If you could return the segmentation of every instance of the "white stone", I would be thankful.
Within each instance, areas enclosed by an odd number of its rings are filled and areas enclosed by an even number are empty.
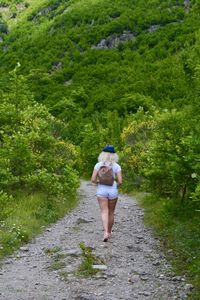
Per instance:
[[[102,270],[107,270],[107,266],[105,265],[93,265],[92,267],[93,269]]]

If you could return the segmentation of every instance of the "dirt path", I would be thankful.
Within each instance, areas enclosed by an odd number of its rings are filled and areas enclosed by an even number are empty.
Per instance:
[[[62,300],[66,299],[87,300],[132,300],[136,299],[161,300],[185,299],[190,287],[183,278],[172,273],[169,265],[166,261],[157,241],[152,235],[151,231],[142,224],[143,213],[133,198],[126,195],[121,195],[116,210],[116,221],[113,236],[108,243],[103,243],[99,208],[95,196],[95,187],[84,181],[79,190],[81,200],[79,206],[67,216],[51,227],[33,241],[16,252],[2,263],[0,270],[0,300]],[[74,274],[83,259],[79,243],[84,242],[86,246],[91,247],[96,256],[102,259],[104,269],[91,277],[82,277]]]

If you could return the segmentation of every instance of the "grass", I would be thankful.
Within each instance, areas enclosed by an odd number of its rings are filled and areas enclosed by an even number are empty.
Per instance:
[[[63,279],[63,280],[67,281],[69,276],[78,276],[89,277],[94,275],[100,271],[99,269],[94,269],[94,265],[101,264],[99,265],[105,264],[104,260],[96,256],[93,252],[91,248],[91,247],[86,246],[84,242],[80,242],[79,246],[82,251],[81,258],[82,258],[81,262],[79,266],[76,270],[69,272],[63,270],[66,266],[66,262],[64,260],[68,255],[64,253],[59,253],[61,249],[61,248],[57,246],[52,248],[49,248],[45,249],[45,253],[50,256],[52,256],[52,261],[49,267],[48,268],[49,271],[56,271],[61,270],[59,274]]]
[[[60,251],[62,249],[58,246],[56,246],[52,248],[46,248],[44,252],[45,252],[46,255],[50,255],[50,256]]]
[[[160,199],[154,196],[147,196],[140,200],[145,210],[145,222],[153,227],[156,235],[158,235],[165,250],[172,249],[172,254],[169,255],[166,250],[166,253],[175,271],[179,274],[186,275],[188,281],[194,285],[194,289],[189,296],[188,299],[196,300],[200,299],[200,236],[200,217],[199,212],[197,212],[187,205],[174,204],[174,203],[171,199],[166,200]]]
[[[62,253],[60,253],[62,247],[56,246],[52,248],[46,248],[44,252],[45,252],[45,254],[52,257],[52,262],[48,268],[49,271],[54,271],[59,270],[65,268],[66,264],[63,260],[66,258],[66,255]],[[65,273],[64,271],[63,273]]]
[[[0,222],[0,259],[10,254],[24,244],[31,240],[34,236],[38,234],[49,224],[54,222],[65,215],[69,211],[74,207],[77,201],[76,197],[72,196],[68,198],[64,199],[47,199],[46,195],[41,193],[30,194],[21,192],[15,196],[14,200],[4,209],[5,217]]]
[[[50,271],[54,271],[59,270],[63,268],[65,268],[66,265],[64,261],[58,260],[54,260],[50,266],[49,266],[48,270]]]
[[[91,248],[86,246],[84,242],[80,242],[80,244],[79,244],[82,251],[82,261],[76,273],[78,275],[86,277],[94,275],[99,272],[99,270],[93,268],[93,265],[97,264],[101,264],[104,263],[103,261],[94,254],[93,255],[92,250]]]

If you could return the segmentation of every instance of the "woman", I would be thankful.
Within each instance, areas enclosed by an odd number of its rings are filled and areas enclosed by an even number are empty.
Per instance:
[[[91,179],[92,182],[98,184],[97,189],[97,193],[96,193],[100,208],[101,212],[101,216],[104,232],[103,242],[107,242],[111,235],[112,228],[114,223],[114,213],[116,205],[118,198],[118,188],[122,183],[122,177],[121,168],[119,164],[117,164],[118,156],[115,152],[115,148],[111,145],[106,145],[101,153],[98,158],[99,162],[95,165]],[[114,179],[115,179],[112,186],[105,185],[98,182],[98,172],[102,166],[109,167],[112,171]]]

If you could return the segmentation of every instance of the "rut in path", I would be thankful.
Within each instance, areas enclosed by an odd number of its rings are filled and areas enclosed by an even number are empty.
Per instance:
[[[95,195],[95,187],[88,182],[82,181],[79,191],[80,197],[80,202],[77,208],[57,223],[50,227],[33,241],[2,262],[0,270],[0,300],[7,300],[92,300],[132,300],[136,299],[161,300],[185,299],[191,287],[184,279],[174,274],[166,260],[159,246],[159,241],[154,238],[150,229],[146,228],[142,222],[143,212],[132,197],[121,194],[117,205],[114,230],[111,240],[106,243],[102,242],[102,229],[98,205]],[[89,277],[80,277],[76,272],[82,260],[82,255],[79,243],[84,242],[86,246],[92,247],[94,255],[102,260],[104,269]]]

